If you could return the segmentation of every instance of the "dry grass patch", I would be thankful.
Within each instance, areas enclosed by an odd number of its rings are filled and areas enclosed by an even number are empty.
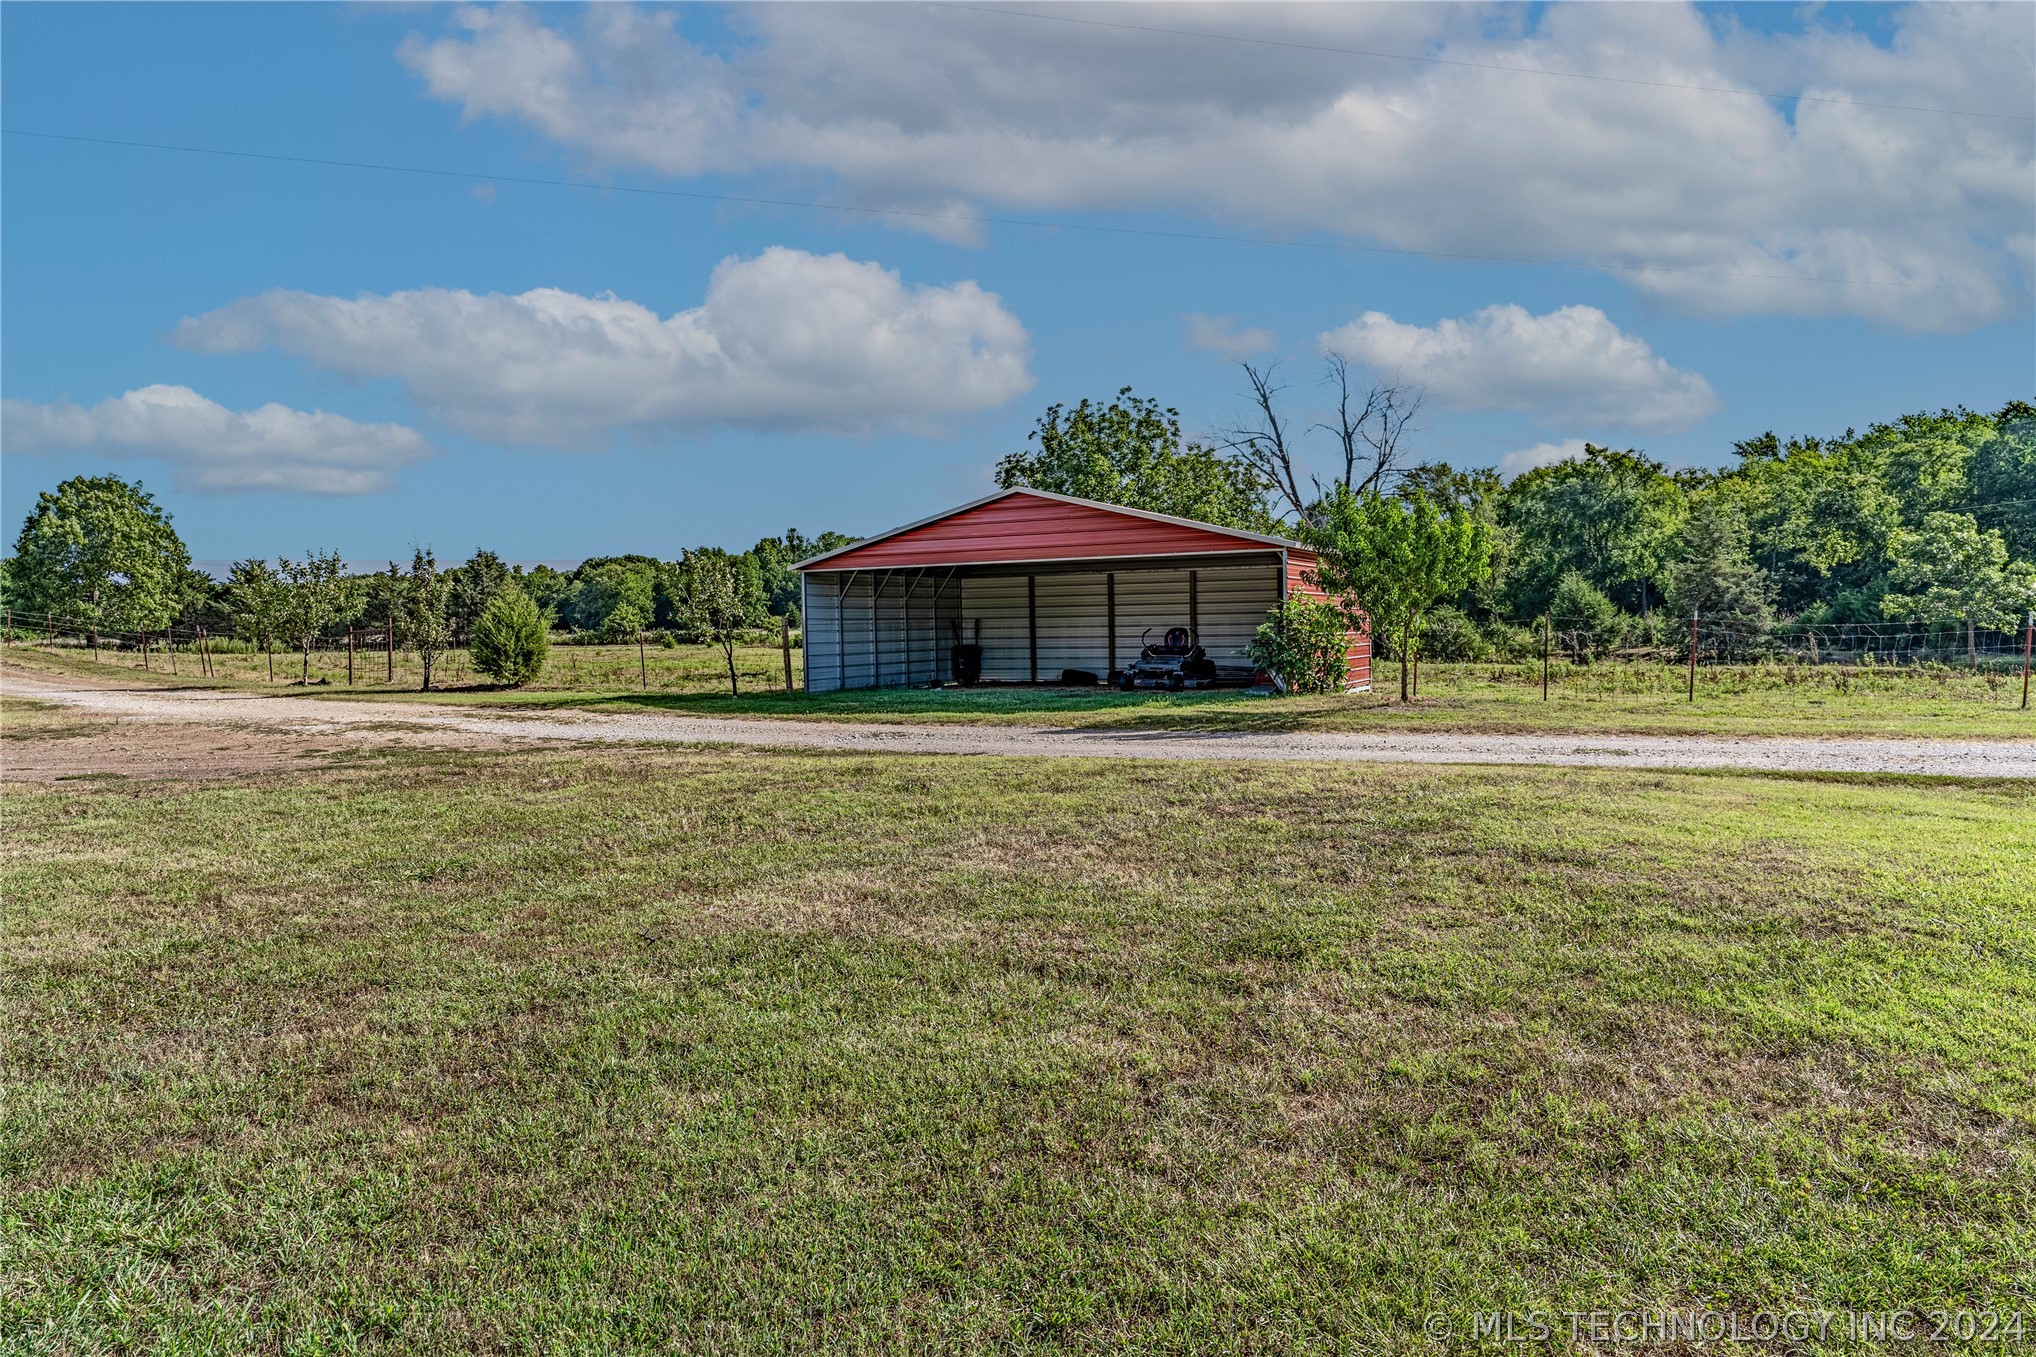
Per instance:
[[[6,1250],[0,1332],[48,1349],[931,1351],[1426,1351],[1426,1312],[1702,1303],[1728,1308],[2022,1304],[2036,1266],[2036,790],[1532,769],[1197,767],[618,749],[452,754],[410,750],[238,784],[6,792],[0,858],[8,1097],[0,1116]]]

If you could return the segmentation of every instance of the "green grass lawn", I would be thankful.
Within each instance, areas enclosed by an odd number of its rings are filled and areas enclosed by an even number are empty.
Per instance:
[[[1553,665],[1550,699],[1543,702],[1539,665],[1425,665],[1416,702],[1398,703],[1396,671],[1380,668],[1376,692],[1328,697],[1273,698],[1226,691],[1176,694],[1068,688],[888,689],[814,695],[783,692],[782,656],[775,647],[753,647],[737,652],[745,696],[730,697],[721,653],[705,646],[646,650],[650,686],[640,687],[639,656],[634,647],[555,647],[539,683],[507,691],[478,684],[460,657],[442,667],[444,691],[420,694],[414,657],[405,657],[396,688],[372,682],[365,662],[348,689],[343,667],[314,667],[312,687],[262,683],[259,656],[236,657],[223,668],[229,686],[299,695],[526,707],[870,721],[1021,724],[1203,731],[1441,731],[1487,733],[1561,732],[1971,738],[2036,738],[2036,711],[2020,710],[2020,676],[2001,670],[1980,673],[1946,668],[1731,666],[1699,669],[1697,701],[1687,701],[1681,668],[1653,664]],[[128,654],[94,663],[82,652],[15,645],[5,651],[9,661],[49,671],[170,682]],[[193,682],[187,655],[178,682]]]
[[[165,783],[6,791],[0,857],[6,1096],[0,1112],[0,1347],[10,1351],[1426,1351],[1425,1314],[1657,1305],[1727,1310],[2036,1306],[2036,787],[1524,769],[1173,765],[608,749],[379,757],[227,785]],[[7,738],[55,738],[62,720],[33,712]]]

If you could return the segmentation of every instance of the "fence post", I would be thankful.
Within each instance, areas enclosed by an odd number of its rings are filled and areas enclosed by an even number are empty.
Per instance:
[[[1548,699],[1549,683],[1550,619],[1548,615],[1544,613],[1541,655],[1542,683],[1542,699],[1545,703]]]
[[[348,632],[347,668],[348,682],[349,687],[353,686],[355,681],[355,653],[356,629],[350,626]]]
[[[781,642],[784,670],[785,690],[788,694],[794,691],[789,638],[789,614],[781,618],[782,629],[781,634]]]
[[[140,648],[145,670],[150,669],[149,656],[149,635],[147,629],[142,629],[139,634]]]
[[[1690,641],[1688,664],[1688,701],[1694,703],[1696,669],[1698,642],[1698,610],[1693,608],[1691,620]]]
[[[2022,709],[2027,710],[2029,706],[2031,663],[2032,638],[2036,638],[2036,608],[2025,613],[2025,639],[2023,676]]]
[[[637,637],[639,649],[640,673],[640,684],[643,690],[647,690],[647,661],[645,656],[644,637],[642,628],[639,627]]]
[[[387,660],[387,683],[393,686],[393,643],[394,625],[392,612],[385,627],[385,645]]]

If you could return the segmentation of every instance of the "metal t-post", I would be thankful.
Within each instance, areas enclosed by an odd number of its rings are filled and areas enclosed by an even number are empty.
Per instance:
[[[1693,608],[1691,620],[1690,645],[1688,663],[1688,701],[1694,703],[1698,637],[1698,610]]]
[[[1547,702],[1549,694],[1550,619],[1548,614],[1544,614],[1543,624],[1542,666],[1542,701]]]
[[[2036,638],[2036,610],[2031,610],[2025,614],[2025,638],[2022,699],[2021,706],[2024,711],[2029,708],[2032,638]]]

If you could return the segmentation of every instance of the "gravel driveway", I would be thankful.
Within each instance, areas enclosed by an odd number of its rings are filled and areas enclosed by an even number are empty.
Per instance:
[[[1196,733],[996,726],[916,725],[715,718],[648,714],[526,714],[432,706],[258,696],[204,689],[163,690],[96,686],[8,669],[3,682],[8,693],[131,720],[265,728],[301,735],[369,741],[395,727],[471,738],[477,744],[525,741],[708,743],[871,752],[1049,757],[1529,764],[1584,766],[1866,772],[2036,778],[2036,741],[1998,741],[1689,737],[1626,735],[1477,735],[1438,733]]]

